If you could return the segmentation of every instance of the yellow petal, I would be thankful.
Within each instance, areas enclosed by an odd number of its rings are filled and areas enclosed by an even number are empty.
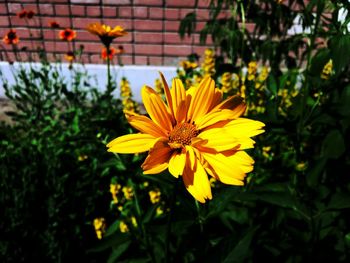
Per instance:
[[[223,109],[230,109],[234,112],[235,116],[234,118],[238,118],[239,117],[245,112],[246,108],[246,104],[243,102],[244,100],[243,98],[237,95],[228,98],[219,104],[215,107],[214,106],[213,112],[214,110]]]
[[[175,151],[172,155],[170,159],[168,168],[170,173],[175,177],[178,178],[178,176],[183,174],[183,172],[186,162],[186,153],[185,151],[177,152]]]
[[[127,114],[127,119],[130,125],[132,126],[143,133],[149,134],[155,137],[165,137],[167,136],[166,131],[162,129],[150,119],[148,117],[141,115],[137,115],[129,116]]]
[[[192,160],[194,155],[193,149],[191,155],[190,153],[191,151],[189,146],[187,157],[186,155],[187,160],[183,174],[183,180],[186,188],[193,197],[201,203],[205,203],[206,199],[212,199],[212,195],[207,173],[202,165],[196,157]],[[193,161],[195,163],[190,163]],[[189,156],[192,155],[192,157]]]
[[[145,86],[144,85],[141,92],[144,105],[147,112],[150,116],[153,121],[160,127],[161,127],[169,132],[172,128],[171,115],[169,114],[169,110],[159,95],[152,88]]]
[[[197,120],[197,129],[203,129],[216,123],[221,121],[230,120],[234,119],[236,114],[231,110],[225,109],[223,110],[215,111],[211,111],[211,112],[203,116]]]
[[[154,144],[153,148],[151,148],[147,157],[141,167],[144,171],[144,174],[152,174],[159,173],[166,169],[168,166],[169,160],[171,156],[172,152],[171,148],[168,145],[166,140],[159,140]]]
[[[217,179],[226,184],[235,185],[244,185],[243,181],[246,175],[244,171],[246,167],[242,169],[242,166],[246,166],[239,162],[239,158],[235,158],[233,154],[226,156],[224,154],[220,153],[213,154],[209,153],[202,153],[203,158],[207,161],[210,166],[210,168]]]
[[[188,119],[191,121],[195,121],[200,117],[201,117],[207,113],[210,109],[213,98],[215,95],[215,82],[209,77],[205,77],[195,89],[191,97],[191,100],[189,105],[188,114]]]
[[[173,118],[174,114],[173,108],[171,95],[169,87],[165,79],[163,74],[160,72],[159,72],[163,85],[165,97],[167,102],[168,108],[169,106],[170,114],[172,119],[171,120],[173,124],[175,123]]]
[[[225,151],[227,150],[231,150],[235,148],[239,149],[238,148],[241,142],[236,138],[234,137],[224,129],[222,128],[217,128],[213,129],[210,129],[202,132],[196,137],[202,140],[200,142],[196,144],[196,148],[201,151],[205,150],[200,147],[210,148],[213,149],[217,152]]]
[[[172,82],[171,95],[173,110],[177,123],[181,122],[185,120],[187,111],[186,103],[186,93],[185,89],[181,80],[177,78],[174,78]]]
[[[265,126],[265,124],[259,121],[252,120],[244,118],[240,118],[233,120],[228,123],[224,125],[224,129],[234,137],[238,138],[243,137],[243,138],[255,136],[264,132],[265,131],[261,129]]]
[[[148,134],[129,134],[117,138],[113,140],[107,144],[108,150],[109,152],[122,153],[138,153],[148,151],[154,144],[157,140],[158,139],[153,136]]]

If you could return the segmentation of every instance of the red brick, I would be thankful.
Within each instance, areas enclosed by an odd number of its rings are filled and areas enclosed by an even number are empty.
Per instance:
[[[119,7],[118,10],[118,16],[122,18],[123,17],[131,18],[132,14],[132,12],[131,7]]]
[[[147,18],[148,16],[148,8],[146,7],[135,7],[131,10],[133,11],[132,13],[133,17],[138,18]]]
[[[163,4],[163,0],[134,0],[134,5],[140,5],[155,6],[162,6]]]
[[[131,4],[131,0],[103,0],[103,4],[120,5],[126,5]]]
[[[186,45],[181,46],[179,45],[165,45],[164,48],[164,53],[165,55],[180,56],[186,56],[193,52],[191,52],[191,47]]]
[[[0,26],[4,26],[5,27],[9,26],[9,20],[6,16],[2,16],[1,18],[0,16]]]
[[[152,19],[163,19],[163,8],[159,8],[153,7],[154,8],[150,8],[149,11],[149,17]]]
[[[185,0],[187,1],[181,0],[168,0],[166,1],[167,7],[194,7],[195,3],[195,0]]]
[[[8,9],[10,13],[15,14],[21,11],[22,9],[21,5],[16,3],[9,3],[8,5]]]
[[[135,20],[134,22],[134,26],[135,30],[148,31],[158,31],[162,30],[163,26],[163,21],[157,20]]]
[[[193,48],[193,52],[197,54],[201,57],[203,56],[204,52],[207,48],[214,48],[211,46],[194,46]]]
[[[173,22],[169,22],[165,23],[165,31],[168,32],[175,32],[173,31],[177,32],[179,28],[180,22],[178,21],[171,21]]]
[[[63,16],[69,16],[70,12],[68,5],[55,5],[55,11],[56,15]]]
[[[174,9],[166,8],[165,11],[165,18],[168,20],[178,20],[179,18],[179,9]]]
[[[70,27],[70,20],[66,18],[60,17],[42,17],[42,24],[44,27],[48,27],[50,22],[52,21],[56,21],[60,26],[62,28]]]
[[[73,27],[76,29],[86,29],[89,24],[97,22],[97,20],[93,18],[88,18],[85,17],[81,18],[73,18]]]
[[[136,54],[147,55],[161,55],[162,53],[162,45],[147,45],[143,44],[145,45],[135,45],[135,52]]]
[[[209,10],[205,9],[199,9],[195,11],[195,12],[197,16],[197,20],[199,21],[203,21],[203,20],[205,21],[209,19]],[[184,14],[186,13],[181,13],[181,17],[186,17],[184,16],[188,13]]]
[[[200,8],[208,8],[210,4],[211,1],[209,0],[198,0],[197,7]]]
[[[68,3],[71,1],[69,0],[46,0],[46,2],[53,3]]]
[[[4,3],[0,3],[0,14],[7,14],[7,8],[5,4]]]
[[[165,33],[165,43],[168,44],[190,44],[195,41],[194,40],[193,38],[192,40],[192,36],[188,37],[187,34],[182,40],[178,33]],[[194,39],[194,36],[193,37]]]
[[[97,17],[101,15],[101,10],[99,6],[87,6],[86,9],[86,16],[89,17]]]
[[[161,33],[140,32],[136,32],[138,33],[135,33],[135,42],[138,43],[148,43],[161,44],[163,40],[163,34]]]
[[[135,64],[138,65],[146,65],[150,64],[148,62],[148,57],[144,56],[136,56],[135,59]]]
[[[149,64],[152,65],[162,65],[163,61],[163,58],[161,57],[150,56],[149,59]]]
[[[72,10],[72,15],[75,16],[85,16],[85,6],[73,5],[72,4],[71,12]]]
[[[71,3],[88,4],[99,4],[100,0],[71,0]]]
[[[103,7],[103,17],[115,17],[116,15],[116,8],[114,7]]]
[[[54,10],[52,5],[50,4],[40,4],[39,7],[41,16],[42,15],[52,15],[54,14]]]

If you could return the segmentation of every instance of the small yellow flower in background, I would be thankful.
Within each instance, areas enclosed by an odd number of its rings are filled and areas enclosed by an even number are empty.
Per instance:
[[[119,201],[117,196],[120,191],[121,187],[121,185],[119,184],[110,184],[110,192],[112,196],[113,200],[113,203],[115,204],[119,203],[117,202]]]
[[[65,58],[68,62],[72,63],[74,61],[75,57],[74,53],[70,51],[65,54]]]
[[[213,177],[212,176],[209,180],[211,187],[215,187],[217,180]]]
[[[98,36],[103,44],[107,47],[109,47],[112,42],[115,38],[121,37],[127,34],[123,27],[119,26],[116,26],[113,28],[107,25],[96,22],[96,23],[89,24],[87,28],[87,31],[94,35]]]
[[[263,87],[264,82],[265,82],[269,75],[269,68],[265,66],[263,67],[262,67],[261,71],[257,78],[257,81],[255,85],[256,88],[259,89],[262,87]]]
[[[130,85],[129,81],[125,78],[122,78],[121,80],[120,87],[120,95],[121,97],[124,110],[131,112],[137,112],[139,111],[137,103],[133,100],[132,99],[132,94]]]
[[[121,213],[122,212],[124,208],[122,208],[124,207],[120,205],[119,207],[118,205],[118,209]]]
[[[242,98],[246,98],[246,86],[243,84],[240,88],[240,92],[239,93]]]
[[[136,218],[133,216],[131,218],[131,222],[134,227],[136,228],[138,225]]]
[[[196,62],[192,62],[188,60],[183,60],[185,61],[182,61],[181,60],[180,65],[186,72],[194,69],[198,67],[198,64]]]
[[[162,95],[163,90],[162,83],[158,77],[157,79],[156,79],[154,84],[155,90],[157,93]]]
[[[321,74],[321,78],[327,80],[328,80],[331,75],[333,72],[333,63],[331,58],[324,67]]]
[[[142,88],[142,97],[145,108],[151,118],[133,113],[126,113],[127,120],[133,127],[142,133],[130,134],[119,137],[107,144],[108,151],[118,153],[139,153],[149,151],[148,155],[142,166],[145,174],[157,174],[167,169],[175,177],[182,176],[186,189],[197,200],[203,203],[208,199],[213,199],[208,175],[215,178],[223,183],[233,185],[244,185],[244,179],[247,173],[253,170],[253,159],[243,150],[254,147],[254,142],[251,137],[262,133],[265,125],[261,122],[239,117],[244,113],[246,106],[241,97],[233,96],[222,101],[222,92],[215,87],[215,82],[209,77],[205,77],[198,86],[186,90],[179,78],[173,78],[171,90],[161,74],[167,104],[163,101],[161,96],[151,88],[146,86]]]
[[[299,162],[295,167],[296,170],[298,171],[302,171],[306,170],[308,166],[307,162]]]
[[[145,181],[147,182],[143,182],[143,185],[145,188],[149,186],[149,182]]]
[[[263,155],[265,158],[269,158],[270,156],[271,146],[264,146],[263,149]]]
[[[221,77],[221,89],[224,93],[228,93],[232,88],[232,73],[228,72],[225,72]]]
[[[215,72],[215,54],[213,49],[206,49],[204,53],[204,60],[201,66],[202,69],[204,73],[204,76],[210,76],[214,74]]]
[[[127,224],[123,221],[121,221],[119,225],[119,228],[121,233],[125,233],[129,232],[129,228]]]
[[[202,77],[200,74],[194,74],[193,78],[194,82],[194,84],[199,84],[203,78]]]
[[[105,220],[104,218],[95,218],[93,222],[93,223],[97,237],[98,239],[102,239],[103,235],[105,232],[106,227]]]
[[[164,211],[163,207],[159,206],[158,206],[156,210],[156,216],[159,216],[163,214],[164,212]]]
[[[133,198],[134,194],[132,187],[126,186],[125,185],[122,189],[124,196],[127,200],[131,200]]]
[[[156,204],[156,203],[160,202],[161,197],[161,193],[158,188],[157,190],[156,188],[156,190],[149,191],[149,194],[150,200],[152,204]]]
[[[78,157],[78,161],[83,161],[89,158],[88,157],[87,155],[79,155]]]
[[[255,79],[255,76],[257,72],[257,63],[256,61],[252,61],[248,63],[247,74],[247,79],[250,81]]]

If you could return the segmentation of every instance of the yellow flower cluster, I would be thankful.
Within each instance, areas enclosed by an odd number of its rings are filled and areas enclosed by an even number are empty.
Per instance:
[[[132,112],[137,112],[139,111],[138,106],[136,102],[132,100],[132,94],[130,85],[129,81],[125,78],[122,78],[120,85],[121,92],[120,93],[124,110],[126,110]]]
[[[324,67],[321,74],[321,78],[327,80],[328,80],[331,75],[333,72],[333,63],[331,58]]]
[[[95,218],[93,222],[93,223],[97,237],[98,239],[102,239],[103,235],[105,232],[106,227],[105,220],[104,218]]]
[[[122,189],[122,190],[124,194],[125,199],[127,200],[131,200],[133,198],[134,194],[132,187],[128,186],[124,186]]]
[[[255,76],[257,72],[257,63],[256,61],[252,61],[248,63],[247,74],[247,79],[250,81],[255,80]]]
[[[181,61],[180,64],[180,65],[186,72],[194,69],[198,67],[198,64],[195,62],[194,62],[187,60],[183,60],[185,61]]]
[[[214,75],[215,71],[215,54],[213,49],[206,49],[204,55],[204,60],[201,66],[202,69],[204,73],[203,75],[206,76],[210,76]]]
[[[158,94],[162,95],[164,94],[163,90],[162,83],[158,77],[155,81],[154,85],[155,89],[155,90]]]
[[[269,68],[265,66],[263,66],[260,73],[257,78],[257,80],[255,84],[255,88],[257,89],[261,89],[263,86],[265,82],[269,75]]]
[[[292,90],[286,89],[281,89],[278,91],[278,95],[281,99],[281,101],[280,105],[278,109],[280,114],[284,116],[286,116],[287,115],[286,110],[293,105],[292,100],[292,99],[298,95],[299,91],[297,90],[293,87],[293,89]]]
[[[155,190],[149,191],[149,195],[151,203],[154,204],[159,203],[161,199],[161,193],[159,189],[157,189]]]
[[[121,185],[119,184],[110,184],[110,192],[112,195],[114,205],[115,204],[119,203],[117,202],[119,201],[117,196],[120,191],[121,187]]]
[[[138,225],[136,218],[133,216],[131,216],[128,220],[124,221],[120,221],[119,225],[119,229],[121,233],[126,233],[130,231],[129,226],[131,222],[131,224],[135,229]]]

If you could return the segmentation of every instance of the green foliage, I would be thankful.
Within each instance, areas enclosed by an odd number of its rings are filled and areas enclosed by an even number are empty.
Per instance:
[[[15,106],[15,110],[6,113],[13,118],[11,124],[1,123],[0,136],[1,140],[0,151],[1,190],[0,201],[3,212],[0,228],[1,233],[0,252],[1,262],[62,262],[78,260],[97,262],[106,257],[105,253],[98,256],[87,255],[86,250],[97,243],[92,222],[94,218],[107,212],[109,196],[105,190],[110,185],[108,175],[119,173],[112,156],[107,153],[104,144],[109,137],[123,131],[124,121],[119,102],[107,94],[102,94],[92,85],[89,77],[82,71],[71,69],[72,79],[68,80],[63,79],[60,67],[44,63],[38,67],[22,68],[15,71],[16,85],[10,86],[5,81],[4,85],[7,96]],[[113,128],[120,126],[118,130]]]

